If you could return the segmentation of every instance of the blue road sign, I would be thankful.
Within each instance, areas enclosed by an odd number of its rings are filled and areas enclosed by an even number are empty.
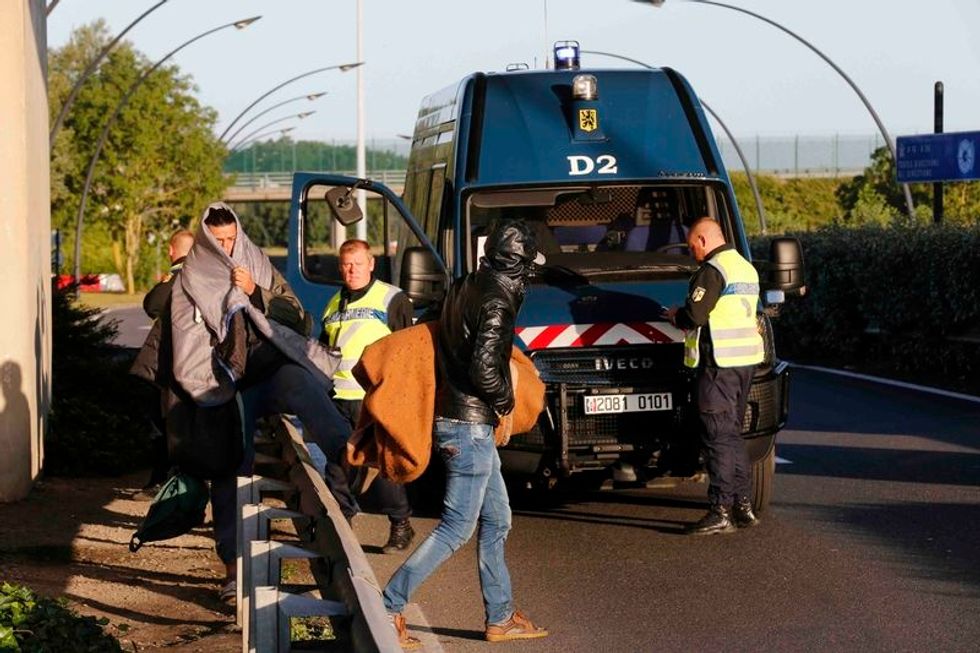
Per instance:
[[[903,183],[920,182],[963,181],[980,179],[980,164],[977,160],[980,149],[980,132],[960,132],[925,135],[901,136],[897,138],[897,180]]]

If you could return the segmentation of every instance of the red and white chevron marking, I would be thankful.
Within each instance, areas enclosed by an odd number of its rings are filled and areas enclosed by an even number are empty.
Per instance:
[[[609,322],[590,324],[564,324],[515,328],[515,333],[529,350],[564,347],[609,346],[614,345],[683,342],[684,332],[666,322]]]

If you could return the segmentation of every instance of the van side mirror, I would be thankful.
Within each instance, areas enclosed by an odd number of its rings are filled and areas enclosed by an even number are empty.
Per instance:
[[[326,192],[325,199],[332,213],[336,220],[346,227],[354,224],[363,219],[363,214],[356,200],[355,193],[356,187],[336,186]]]
[[[781,291],[787,296],[803,296],[806,291],[802,247],[798,239],[787,237],[779,237],[773,239],[770,244],[770,255],[766,270],[765,279],[762,284],[764,291]]]
[[[419,246],[405,248],[401,265],[399,285],[417,308],[426,308],[439,301],[443,298],[446,288],[446,278],[441,267],[431,252],[425,247]]]

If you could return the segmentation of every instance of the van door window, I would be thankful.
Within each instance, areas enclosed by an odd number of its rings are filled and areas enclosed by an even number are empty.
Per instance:
[[[427,235],[431,232],[426,224],[426,219],[431,175],[431,170],[421,170],[413,178],[412,198],[410,208]]]
[[[313,184],[306,190],[302,229],[302,268],[304,276],[315,283],[337,284],[341,282],[337,250],[344,240],[356,237],[356,226],[345,229],[334,220],[326,203],[323,199],[332,186],[324,184]],[[375,277],[385,281],[391,281],[391,266],[386,235],[390,203],[381,195],[371,191],[365,191],[367,198],[367,211],[365,219],[367,227],[367,240],[375,257]]]
[[[445,180],[445,165],[433,168],[430,183],[428,197],[428,205],[424,221],[424,227],[428,236],[435,241],[439,223],[439,217]]]

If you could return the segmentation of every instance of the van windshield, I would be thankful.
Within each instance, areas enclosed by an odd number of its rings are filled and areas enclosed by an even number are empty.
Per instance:
[[[697,266],[687,250],[686,238],[689,227],[698,218],[709,215],[719,221],[730,243],[732,233],[724,196],[717,185],[709,183],[696,184],[588,186],[477,191],[468,197],[467,210],[470,245],[467,255],[468,270],[476,269],[485,237],[494,221],[501,219],[518,218],[529,222],[535,234],[539,249],[547,257],[547,267],[566,268],[584,276],[634,274],[640,270],[687,271]]]

